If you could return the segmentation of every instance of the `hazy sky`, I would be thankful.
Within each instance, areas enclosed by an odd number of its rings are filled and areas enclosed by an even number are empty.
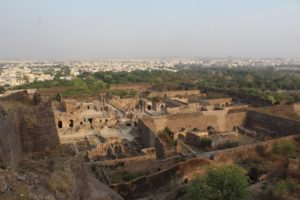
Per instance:
[[[0,0],[0,59],[16,58],[23,59],[82,59],[140,57],[166,57],[170,56],[205,57],[235,56],[240,57],[300,57],[300,0],[152,0]]]

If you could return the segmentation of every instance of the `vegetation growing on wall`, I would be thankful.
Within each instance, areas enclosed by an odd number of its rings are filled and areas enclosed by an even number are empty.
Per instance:
[[[173,134],[171,130],[167,127],[165,127],[165,129],[163,131],[159,132],[159,134],[158,135],[161,140],[167,144],[171,146],[175,144],[171,136]]]
[[[281,142],[273,144],[272,149],[272,153],[276,154],[280,154],[286,156],[292,156],[296,154],[296,148],[297,150],[295,143],[294,143],[290,141],[281,141]]]

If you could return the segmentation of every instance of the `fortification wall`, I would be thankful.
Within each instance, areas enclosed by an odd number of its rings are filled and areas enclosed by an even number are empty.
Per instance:
[[[29,95],[27,91],[25,90],[21,90],[23,91],[20,91],[13,93],[12,94],[0,97],[0,101],[20,101],[22,102],[29,101]]]
[[[183,113],[194,113],[196,111],[200,111],[201,106],[200,108],[200,106],[192,105],[187,105],[189,106],[179,107],[169,107],[166,109],[167,113],[174,115],[174,114]]]
[[[153,192],[157,191],[160,187],[167,186],[171,180],[176,180],[176,182],[184,181],[185,179],[190,180],[195,174],[200,175],[204,174],[206,170],[206,166],[210,164],[209,160],[199,158],[195,158],[175,165],[165,170],[152,174],[148,176],[144,176],[136,179],[130,182],[110,185],[110,189],[111,188],[122,196],[125,200],[135,199],[141,197],[147,192]]]
[[[225,106],[227,104],[231,104],[232,102],[232,98],[215,98],[217,99],[212,99],[202,100],[201,103],[208,105],[223,105]]]
[[[180,113],[173,115],[166,116],[157,118],[153,118],[152,120],[145,121],[146,125],[151,128],[154,132],[158,132],[163,130],[166,126],[172,130],[179,130],[183,128],[188,129],[193,128],[197,128],[201,130],[206,130],[208,126],[212,126],[217,128],[218,130],[219,126],[218,123],[217,116],[213,115],[203,115],[205,114],[199,112],[197,113],[193,112],[195,113]]]
[[[139,102],[140,99],[138,98],[127,98],[125,99],[113,99],[111,100],[111,104],[116,107],[123,110],[134,110],[137,106]]]
[[[300,137],[299,136],[291,135],[293,136],[289,136],[271,140],[266,141],[244,146],[228,149],[212,152],[212,154],[213,160],[218,162],[225,163],[238,163],[243,160],[254,154],[258,154],[261,150],[262,148],[266,151],[270,151],[272,148],[273,144],[277,143],[281,141],[286,141],[284,140],[293,141],[296,137]]]
[[[155,145],[156,134],[151,130],[151,128],[146,125],[145,125],[144,121],[140,120],[139,119],[137,126],[139,134],[140,132],[141,143],[145,148],[148,147],[154,147]]]
[[[195,95],[199,95],[201,94],[199,90],[184,90],[180,91],[161,91],[163,92],[151,91],[151,92],[148,97],[152,97],[156,96],[163,97],[167,96],[168,97],[182,96]]]
[[[286,105],[282,104],[274,106],[257,108],[255,111],[262,112],[267,114],[274,115],[281,117],[283,117],[296,120],[300,120],[300,103],[294,103],[296,104]]]
[[[201,112],[191,113],[183,113],[172,115],[165,116],[154,118],[145,118],[138,121],[138,131],[140,135],[141,139],[141,144],[145,147],[154,147],[156,138],[158,133],[163,130],[167,127],[173,131],[177,132],[184,128],[186,130],[190,130],[194,128],[206,131],[209,127],[213,127],[217,131],[221,132],[232,131],[236,127],[244,126],[246,121],[247,113],[247,109],[243,107],[244,108],[232,108],[224,110],[218,110]]]
[[[246,124],[247,118],[247,111],[244,109],[239,110],[235,109],[237,110],[229,110],[226,115],[225,118],[225,130],[228,131],[232,130],[234,127],[239,126],[244,126]]]
[[[298,121],[282,117],[261,113],[256,111],[250,110],[247,115],[247,118],[246,127],[250,129],[255,129],[255,127],[261,127],[265,129],[267,129],[275,133],[276,134],[272,136],[280,136],[280,137],[289,135],[298,134],[300,133],[300,121]]]
[[[217,88],[213,88],[205,87],[204,90],[209,93],[209,92],[213,92],[224,93],[230,96],[238,99],[243,102],[248,103],[259,106],[268,106],[272,105],[272,102],[259,96],[253,95],[248,94],[239,92],[237,91],[221,89]]]
[[[49,148],[52,148],[59,144],[59,140],[57,130],[55,125],[54,116],[51,104],[45,103],[41,103],[36,106],[32,106],[32,104],[26,104],[20,101],[2,101],[0,104],[0,159],[5,166],[16,167],[19,159],[20,159],[23,153],[42,151]]]
[[[153,155],[142,155],[130,157],[122,158],[114,160],[107,160],[95,162],[95,164],[100,166],[103,167],[113,167],[122,164],[126,167],[126,165],[128,165],[132,162],[142,161],[149,160],[155,160],[156,158],[155,154],[151,154]]]
[[[15,114],[13,113],[9,113],[5,112],[2,106],[0,104],[0,163],[1,163],[6,166],[11,166],[9,167],[15,168],[20,157],[22,153],[21,140],[20,129],[19,131],[18,123],[15,119]]]
[[[145,90],[151,87],[151,84],[147,83],[134,83],[130,84],[113,84],[110,86],[110,90],[134,90],[138,91]]]
[[[179,113],[172,115],[154,118],[148,118],[143,120],[145,126],[146,126],[154,132],[158,132],[163,130],[166,126],[172,130],[178,131],[183,128],[187,129],[196,128],[200,130],[207,130],[208,127],[212,127],[216,130],[221,132],[230,131],[236,126],[243,126],[245,123],[247,115],[247,109],[231,108],[232,109],[218,110],[207,111],[188,113]]]
[[[51,104],[43,104],[33,107],[33,111],[31,117],[35,119],[32,124],[24,123],[21,124],[22,129],[21,131],[21,135],[22,149],[26,152],[42,151],[48,148],[53,148],[60,143],[59,141],[58,132],[56,126],[54,115]],[[24,113],[25,116],[28,113]]]

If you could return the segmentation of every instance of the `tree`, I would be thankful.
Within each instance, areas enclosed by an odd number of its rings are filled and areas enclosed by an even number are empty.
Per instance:
[[[272,95],[268,95],[267,97],[267,101],[268,99],[272,104],[273,105],[274,105],[276,101],[274,97]]]
[[[29,77],[27,75],[23,75],[23,80],[26,82],[24,83],[29,83]]]
[[[0,87],[0,94],[3,94],[5,92],[5,88],[1,86]]]
[[[248,198],[249,193],[247,189],[249,185],[249,177],[245,175],[248,173],[244,169],[234,165],[224,165],[226,166],[208,168],[206,176],[202,176],[197,178],[193,180],[187,190],[189,197],[189,199],[194,200],[243,200]]]

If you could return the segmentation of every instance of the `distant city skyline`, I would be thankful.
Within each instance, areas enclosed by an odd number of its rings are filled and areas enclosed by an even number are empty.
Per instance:
[[[156,0],[135,0],[117,1],[91,0],[87,1],[79,0],[53,0],[49,1],[37,0],[2,0],[0,6],[0,59],[51,60],[87,60],[129,58],[148,58],[185,57],[189,58],[202,57],[228,57],[261,58],[300,58],[300,0],[267,0],[263,1],[215,0],[211,1],[197,0],[166,0],[162,1]]]

